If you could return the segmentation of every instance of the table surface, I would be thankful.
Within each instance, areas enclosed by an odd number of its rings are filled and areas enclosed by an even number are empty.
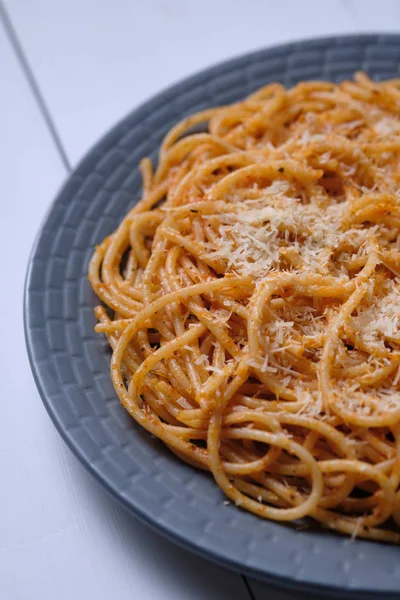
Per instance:
[[[33,382],[25,350],[21,309],[25,272],[32,243],[46,209],[65,178],[96,139],[135,106],[169,84],[217,61],[276,43],[329,34],[381,31],[390,32],[400,28],[400,3],[396,0],[278,0],[203,0],[194,3],[189,0],[26,0],[0,0],[0,153],[3,166],[0,181],[2,231],[0,248],[7,287],[0,296],[1,331],[0,360],[3,406],[0,422],[0,599],[5,600],[65,600],[85,598],[131,600],[141,597],[149,600],[189,598],[193,600],[300,600],[302,596],[276,590],[225,570],[185,552],[138,522],[105,493],[77,462],[57,434],[45,412]]]

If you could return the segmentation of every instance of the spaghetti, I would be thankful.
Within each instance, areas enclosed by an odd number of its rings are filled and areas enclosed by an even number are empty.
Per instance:
[[[327,527],[347,534],[399,544],[400,538],[400,79],[376,83],[360,72],[351,83],[303,82],[288,90],[278,83],[266,86],[239,103],[205,111],[187,118],[170,130],[160,147],[159,164],[154,173],[149,159],[142,160],[143,196],[114,232],[97,247],[89,267],[90,284],[104,304],[96,308],[97,331],[105,334],[112,349],[111,371],[114,387],[124,407],[140,425],[162,440],[180,458],[195,467],[210,471],[228,499],[262,518],[291,522],[309,516]]]

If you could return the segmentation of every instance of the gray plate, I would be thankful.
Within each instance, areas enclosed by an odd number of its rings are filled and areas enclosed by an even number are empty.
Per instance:
[[[226,566],[272,583],[305,591],[329,592],[335,595],[368,598],[378,594],[399,599],[400,581],[400,548],[364,541],[353,541],[325,531],[297,531],[288,526],[262,520],[233,506],[224,506],[222,494],[210,476],[196,471],[176,459],[163,445],[137,426],[119,404],[109,378],[109,352],[102,336],[95,334],[93,310],[96,300],[87,281],[87,264],[95,245],[113,230],[126,212],[139,199],[141,183],[137,162],[148,154],[155,160],[162,137],[175,122],[191,112],[241,99],[261,85],[278,80],[289,86],[303,79],[324,78],[335,81],[350,77],[355,70],[363,69],[377,79],[399,76],[400,35],[368,35],[311,40],[268,49],[226,62],[194,76],[168,89],[141,106],[115,127],[92,149],[70,178],[52,206],[34,246],[26,281],[25,310],[26,341],[32,368],[41,397],[57,429],[79,459],[98,480],[140,518],[185,547]]]

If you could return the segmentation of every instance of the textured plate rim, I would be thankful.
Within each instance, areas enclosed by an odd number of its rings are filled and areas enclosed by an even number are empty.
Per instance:
[[[91,161],[94,154],[100,150],[134,117],[138,118],[141,112],[147,108],[149,104],[155,103],[168,94],[178,93],[180,89],[201,81],[203,77],[233,66],[239,67],[241,61],[255,60],[271,52],[294,48],[301,48],[314,43],[322,42],[335,44],[338,40],[360,42],[377,41],[381,38],[397,41],[400,46],[400,33],[396,32],[370,32],[309,37],[278,44],[237,55],[204,68],[164,88],[157,93],[147,98],[107,130],[85,153],[78,163],[67,176],[45,214],[35,238],[29,258],[24,287],[23,310],[23,317],[26,347],[30,365],[36,386],[43,403],[55,427],[68,447],[81,463],[102,486],[120,503],[143,522],[183,548],[202,557],[234,571],[253,577],[267,584],[293,591],[347,598],[372,598],[379,596],[386,599],[399,598],[398,592],[382,591],[378,588],[348,587],[333,584],[325,585],[317,584],[306,578],[304,580],[280,575],[275,572],[246,565],[240,561],[228,558],[222,553],[207,545],[203,546],[190,540],[182,533],[178,533],[166,524],[155,521],[142,505],[123,495],[111,485],[107,477],[91,463],[85,453],[66,430],[51,400],[51,395],[46,388],[46,378],[41,372],[36,362],[35,354],[36,350],[31,329],[30,301],[29,286],[32,279],[35,256],[47,222],[61,197],[68,192],[72,177],[86,171],[86,167]]]

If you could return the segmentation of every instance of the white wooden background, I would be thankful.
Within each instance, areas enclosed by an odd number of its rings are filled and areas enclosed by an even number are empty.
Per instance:
[[[173,600],[178,599],[203,600],[297,600],[299,596],[276,591],[215,566],[172,545],[130,516],[88,476],[59,438],[43,408],[31,375],[24,347],[21,303],[26,265],[35,233],[52,198],[69,172],[96,139],[137,104],[169,84],[215,62],[257,48],[295,39],[325,34],[400,30],[400,3],[396,0],[133,0],[7,0],[0,2],[0,254],[0,281],[8,281],[0,296],[0,376],[1,388],[0,441],[0,600],[109,600]]]

